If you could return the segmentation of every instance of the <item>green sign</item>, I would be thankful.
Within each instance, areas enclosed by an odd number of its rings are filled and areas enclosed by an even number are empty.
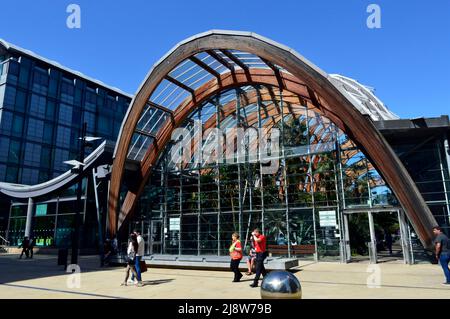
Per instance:
[[[47,213],[47,204],[40,204],[36,205],[36,216],[45,216]]]

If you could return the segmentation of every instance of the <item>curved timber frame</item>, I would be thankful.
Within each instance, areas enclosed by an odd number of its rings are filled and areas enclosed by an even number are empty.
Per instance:
[[[108,202],[110,235],[114,236],[125,219],[130,216],[150,176],[152,167],[170,140],[172,131],[181,125],[191,112],[197,108],[200,104],[221,91],[246,85],[267,85],[279,87],[305,98],[308,107],[319,109],[323,115],[332,121],[357,144],[375,167],[396,196],[424,246],[429,247],[432,241],[431,230],[437,223],[408,172],[392,149],[368,117],[363,115],[357,108],[348,94],[338,82],[293,50],[254,33],[229,31],[210,31],[190,38],[179,44],[167,54],[151,69],[131,103],[121,127],[115,151]],[[214,49],[244,51],[258,56],[271,67],[270,69],[242,68],[218,76],[191,93],[191,97],[176,108],[171,117],[160,129],[141,162],[140,169],[140,178],[128,191],[119,212],[119,196],[125,164],[132,137],[140,117],[150,97],[161,81],[180,63],[198,53]],[[275,68],[274,65],[281,67],[288,72]]]

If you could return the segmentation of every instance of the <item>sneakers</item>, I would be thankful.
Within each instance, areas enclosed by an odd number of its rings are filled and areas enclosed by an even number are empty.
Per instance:
[[[237,280],[236,278],[231,282],[240,282],[240,280],[243,276],[241,273],[239,274]]]
[[[250,287],[254,288],[258,287],[258,285],[253,283],[249,285]]]
[[[445,282],[440,285],[446,286],[450,286],[450,282]]]

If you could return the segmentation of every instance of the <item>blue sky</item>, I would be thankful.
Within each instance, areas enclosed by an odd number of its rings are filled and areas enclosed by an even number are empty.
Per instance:
[[[8,41],[130,93],[134,94],[150,68],[155,62],[178,42],[194,34],[213,29],[225,29],[251,31],[255,32],[291,47],[328,73],[339,73],[356,79],[362,83],[376,88],[376,94],[390,109],[402,117],[437,116],[450,113],[450,0],[421,1],[417,0],[345,0],[237,1],[189,0],[180,1],[141,0],[115,1],[99,0],[49,0],[9,1],[1,0],[0,37]],[[81,29],[69,29],[66,25],[66,8],[71,2],[81,6]],[[367,14],[366,9],[371,2],[381,6],[381,29],[369,29],[366,25]]]

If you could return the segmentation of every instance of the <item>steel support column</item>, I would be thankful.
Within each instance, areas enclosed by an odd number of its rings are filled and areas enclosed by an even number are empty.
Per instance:
[[[24,236],[30,238],[32,227],[32,223],[34,208],[34,203],[33,198],[30,197],[28,200],[27,211],[27,215],[25,228],[25,232]]]

